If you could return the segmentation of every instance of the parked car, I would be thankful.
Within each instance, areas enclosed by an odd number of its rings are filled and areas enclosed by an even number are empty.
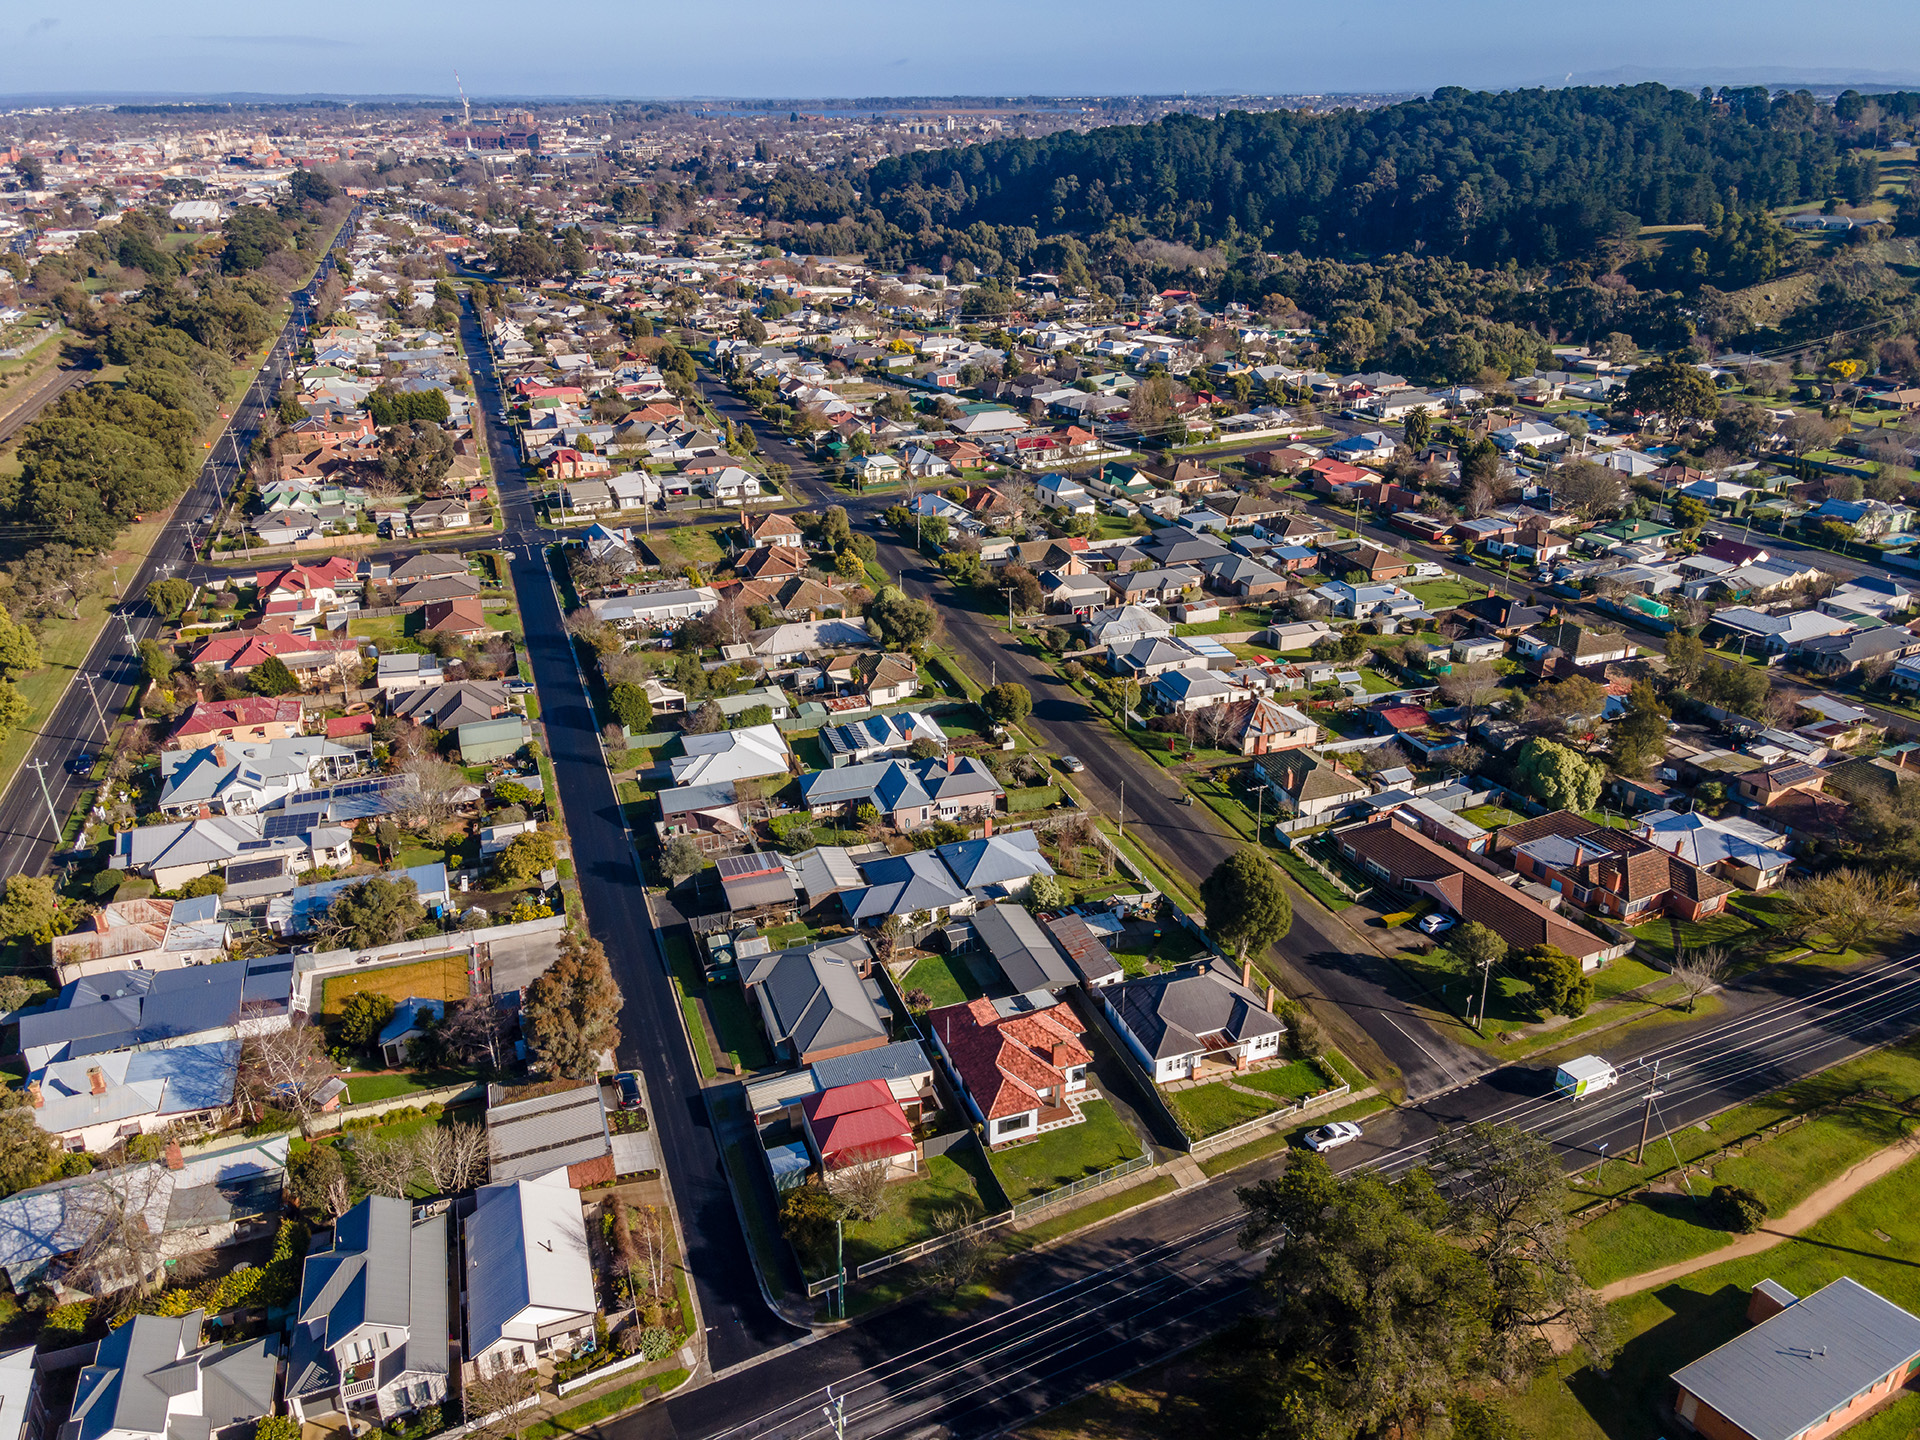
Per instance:
[[[615,1077],[619,1098],[619,1108],[623,1110],[637,1110],[642,1108],[642,1099],[641,1090],[636,1076],[631,1072],[621,1072]]]
[[[1440,934],[1454,927],[1457,922],[1453,916],[1436,913],[1424,917],[1419,921],[1417,927],[1421,932],[1431,936]]]
[[[1334,1121],[1309,1132],[1304,1136],[1304,1142],[1307,1147],[1318,1152],[1323,1152],[1359,1140],[1362,1135],[1361,1127],[1353,1122]]]
[[[1073,774],[1084,772],[1087,768],[1084,762],[1077,757],[1070,755],[1060,756],[1059,763],[1062,770],[1068,773]]]

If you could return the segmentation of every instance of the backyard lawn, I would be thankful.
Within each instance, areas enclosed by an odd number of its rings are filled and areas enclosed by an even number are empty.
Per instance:
[[[447,955],[394,966],[386,966],[329,978],[323,983],[322,1014],[340,1014],[351,995],[363,993],[385,994],[398,1002],[415,997],[426,999],[455,1000],[465,999],[469,992],[466,951],[462,950]]]
[[[888,1187],[885,1210],[876,1220],[848,1222],[845,1231],[845,1259],[851,1268],[935,1235],[942,1215],[962,1210],[969,1219],[980,1219],[1005,1207],[1000,1204],[999,1188],[975,1144],[963,1143],[948,1154],[926,1158],[921,1175],[911,1180],[895,1182]]]
[[[964,962],[942,955],[929,955],[914,964],[901,980],[902,995],[915,990],[925,991],[930,1009],[962,1003],[979,997],[983,992]]]
[[[1460,811],[1462,817],[1485,829],[1492,830],[1508,825],[1519,823],[1527,817],[1499,805],[1489,804]]]
[[[1109,951],[1120,964],[1129,979],[1161,969],[1173,968],[1207,951],[1205,945],[1193,934],[1177,924],[1167,924],[1158,936],[1142,928],[1124,933],[1109,945]]]
[[[1429,610],[1450,609],[1482,597],[1485,593],[1485,587],[1472,585],[1457,577],[1448,577],[1409,582],[1403,582],[1403,588],[1420,600],[1423,606]]]
[[[1144,1151],[1142,1142],[1106,1100],[1089,1100],[1081,1108],[1085,1122],[1043,1135],[1031,1142],[998,1150],[990,1154],[993,1170],[1010,1203],[1015,1204],[1133,1159]]]
[[[349,1103],[357,1104],[392,1099],[456,1085],[464,1085],[484,1077],[482,1072],[463,1070],[446,1069],[408,1072],[346,1075]]]
[[[1165,1099],[1184,1132],[1191,1137],[1198,1139],[1271,1114],[1282,1106],[1280,1099],[1245,1093],[1222,1080],[1165,1095]]]

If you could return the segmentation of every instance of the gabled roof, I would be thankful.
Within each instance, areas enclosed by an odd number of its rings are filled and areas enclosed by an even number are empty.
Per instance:
[[[591,1316],[597,1303],[580,1195],[569,1183],[566,1168],[558,1167],[543,1175],[485,1186],[475,1194],[475,1209],[464,1221],[469,1352],[477,1356],[504,1337],[505,1327],[532,1310],[534,1323],[543,1325],[563,1316]]]
[[[934,852],[946,865],[957,884],[969,890],[1018,881],[1034,875],[1054,875],[1054,870],[1041,852],[1038,835],[1031,830],[1002,833],[983,838],[956,842],[936,848]]]
[[[998,904],[978,909],[971,917],[975,932],[1014,991],[1024,994],[1039,991],[1056,991],[1074,983],[1077,978],[1048,931],[1024,908],[1014,904]]]
[[[1223,960],[1128,981],[1107,992],[1110,1005],[1141,1046],[1156,1059],[1198,1054],[1217,1047],[1220,1036],[1230,1043],[1240,1043],[1285,1029],[1253,990],[1243,985]]]
[[[859,973],[872,951],[858,936],[745,958],[741,980],[757,995],[770,1037],[777,1043],[790,1043],[797,1055],[864,1043],[883,1044],[890,1038],[888,1027]]]

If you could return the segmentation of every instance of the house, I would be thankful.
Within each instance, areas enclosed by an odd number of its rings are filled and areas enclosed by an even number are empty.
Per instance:
[[[247,1435],[260,1417],[273,1413],[279,1368],[278,1338],[270,1335],[228,1346],[201,1342],[205,1311],[196,1308],[181,1316],[137,1315],[102,1338],[93,1359],[81,1370],[69,1419],[60,1429],[60,1440],[180,1440],[187,1436],[222,1437]]]
[[[876,1078],[828,1087],[806,1097],[800,1104],[801,1125],[807,1144],[826,1172],[857,1166],[885,1164],[888,1179],[907,1178],[918,1173],[923,1153],[913,1133],[914,1124],[886,1081]]]
[[[723,782],[682,786],[660,791],[657,797],[661,815],[655,827],[662,843],[674,838],[690,837],[703,854],[713,855],[749,843],[751,831],[742,806],[738,802],[733,781]]]
[[[447,600],[431,602],[422,608],[421,635],[449,634],[476,641],[493,633],[495,628],[484,615],[480,596],[462,596]]]
[[[990,904],[972,912],[973,933],[1000,972],[1004,984],[1018,994],[1029,995],[1039,992],[1055,993],[1076,983],[1077,977],[1051,936],[1030,911],[1015,904]]]
[[[909,831],[937,821],[969,819],[1001,809],[1006,791],[979,759],[950,755],[918,761],[896,759],[870,762],[802,775],[800,782],[802,802],[816,818],[857,813],[863,805],[870,805],[897,830]]]
[[[1272,1013],[1275,996],[1270,986],[1263,998],[1251,985],[1251,961],[1236,974],[1229,962],[1214,956],[1207,961],[1128,981],[1100,991],[1103,1008],[1128,1048],[1158,1084],[1195,1077],[1218,1067],[1237,1072],[1277,1059],[1286,1026]]]
[[[564,1166],[536,1175],[480,1187],[462,1227],[465,1270],[466,1338],[463,1353],[482,1375],[504,1368],[526,1370],[542,1359],[564,1357],[594,1338],[598,1303],[580,1194],[570,1185]]]
[[[791,915],[796,897],[793,883],[781,856],[774,852],[764,852],[755,848],[744,853],[721,856],[716,863],[726,909],[735,919],[757,918],[779,920]]]
[[[843,725],[822,728],[817,738],[829,769],[870,762],[897,753],[903,753],[916,741],[926,741],[944,752],[947,743],[945,734],[932,719],[916,711],[890,715],[877,715]]]
[[[1163,676],[1172,671],[1187,670],[1201,671],[1208,668],[1208,658],[1182,641],[1162,638],[1141,638],[1108,648],[1107,667],[1116,675],[1137,680],[1147,680]]]
[[[1561,677],[1631,658],[1636,650],[1632,642],[1620,631],[1601,631],[1569,621],[1532,626],[1517,636],[1514,642],[1515,654],[1533,674],[1551,677]]]
[[[389,699],[389,709],[394,716],[410,720],[415,725],[443,731],[456,730],[467,724],[510,716],[513,708],[512,699],[501,681],[465,681],[441,683],[436,678],[419,687],[403,685]]]
[[[1229,702],[1217,726],[1221,748],[1233,748],[1243,755],[1266,755],[1288,750],[1304,750],[1318,743],[1319,727],[1297,708],[1280,704],[1264,695]]]
[[[144,898],[108,903],[85,920],[77,931],[51,938],[50,954],[63,986],[85,977],[131,970],[152,973],[225,960],[231,926],[219,919],[220,897],[211,895],[180,901]]]
[[[1745,1314],[1754,1326],[1672,1374],[1672,1411],[1691,1431],[1714,1440],[1822,1440],[1845,1429],[1898,1394],[1920,1368],[1920,1318],[1844,1276],[1801,1299],[1770,1278],[1755,1285]]]
[[[598,620],[610,623],[623,630],[677,629],[680,623],[703,616],[718,608],[720,601],[717,591],[708,585],[692,589],[677,589],[592,599],[586,602],[590,613]]]
[[[878,1048],[893,1040],[878,983],[867,979],[873,954],[865,939],[854,936],[807,946],[783,949],[741,959],[741,983],[749,1000],[757,1007],[764,1031],[779,1058],[795,1066]]]
[[[194,667],[205,665],[227,674],[247,675],[271,658],[278,658],[298,678],[308,682],[334,676],[343,666],[358,664],[358,641],[348,636],[315,635],[307,639],[295,633],[235,630],[212,635],[192,653]]]
[[[1511,846],[1511,864],[1520,875],[1567,896],[1576,906],[1627,924],[1638,924],[1658,913],[1692,922],[1723,911],[1734,886],[1681,857],[1684,831],[1671,834],[1673,849],[1667,849],[1648,838],[1604,826],[1558,811],[1552,828]],[[1504,848],[1524,825],[1505,827],[1496,838],[1496,849]]]
[[[431,604],[464,598],[478,598],[481,592],[479,584],[470,576],[462,574],[455,576],[437,576],[415,581],[401,588],[396,597],[396,604],[403,610],[420,610]]]
[[[1800,793],[1817,794],[1824,789],[1827,773],[1816,765],[1795,758],[1743,774],[1735,779],[1734,792],[1742,802],[1763,810],[1778,804],[1789,796]]]
[[[467,527],[474,522],[470,504],[464,499],[443,498],[428,500],[413,508],[408,518],[415,532],[448,530]]]
[[[857,882],[838,890],[845,913],[856,924],[879,926],[895,914],[906,920],[913,938],[918,939],[925,929],[948,916],[969,914],[977,899],[957,882],[947,864],[931,851],[917,851],[854,862]]]
[[[1017,899],[1028,893],[1034,875],[1054,875],[1053,868],[1041,853],[1038,835],[1031,829],[954,842],[936,848],[933,853],[947,868],[955,883],[978,900]]]
[[[1785,878],[1792,858],[1786,853],[1787,835],[1741,817],[1715,818],[1696,811],[1680,812],[1662,809],[1640,816],[1634,827],[1633,834],[1734,885],[1754,892],[1772,889]]]
[[[372,1195],[337,1220],[330,1236],[310,1248],[305,1260],[289,1350],[284,1396],[297,1423],[324,1415],[371,1411],[383,1421],[441,1404],[447,1396],[449,1363],[448,1212],[424,1210],[417,1219],[408,1200]]]
[[[406,1063],[411,1042],[425,1038],[445,1020],[446,1003],[442,1000],[413,997],[400,1003],[377,1037],[377,1048],[390,1068],[399,1068]]]
[[[741,515],[741,527],[747,546],[753,549],[774,547],[798,550],[803,549],[803,538],[797,525],[787,515],[780,513],[769,513],[756,516]]]
[[[1340,619],[1364,619],[1383,616],[1415,615],[1424,608],[1417,597],[1393,584],[1355,584],[1344,581],[1334,581],[1314,589],[1313,595],[1327,604],[1331,613]]]
[[[1084,1028],[1070,1006],[1062,1003],[1047,1004],[1045,996],[1018,995],[999,1000],[985,998],[932,1010],[925,1019],[927,1029],[956,1082],[970,1115],[980,1126],[990,1148],[1083,1122],[1079,1101],[1087,1096],[1087,1074],[1092,1057],[1084,1042]]]
[[[701,735],[683,733],[680,738],[683,754],[669,760],[669,768],[674,785],[701,785],[788,775],[791,753],[781,731],[776,724],[765,724]]]
[[[531,725],[520,716],[511,714],[496,718],[463,722],[455,728],[455,747],[465,765],[478,765],[509,758],[517,754],[531,739]]]
[[[1850,674],[1861,666],[1877,660],[1900,661],[1920,654],[1920,638],[1903,628],[1890,626],[1879,628],[1811,636],[1793,643],[1789,650],[1790,655],[1813,674],[1830,677]]]
[[[1163,615],[1138,604],[1095,609],[1086,615],[1083,624],[1091,648],[1110,647],[1145,637],[1172,637],[1175,624]]]
[[[1613,944],[1562,917],[1519,888],[1503,884],[1472,861],[1390,815],[1336,832],[1335,843],[1343,857],[1399,893],[1430,898],[1459,919],[1483,924],[1500,935],[1512,950],[1525,951],[1548,943],[1581,961],[1584,970],[1591,970],[1630,947]],[[1494,846],[1498,851],[1501,837],[1496,834]]]
[[[441,684],[444,678],[443,662],[438,655],[394,652],[380,655],[376,663],[375,686],[387,697],[406,693]]]
[[[617,1174],[603,1094],[598,1083],[558,1079],[514,1087],[488,1084],[485,1117],[488,1140],[489,1180],[494,1184],[547,1175],[564,1168],[569,1186],[576,1190],[613,1183]]]
[[[304,704],[299,696],[267,697],[245,696],[229,700],[196,702],[176,724],[170,738],[184,748],[198,748],[219,741],[268,741],[298,735],[305,725]]]
[[[162,825],[138,826],[114,834],[108,860],[109,868],[150,877],[158,889],[168,890],[215,871],[234,873],[229,867],[245,867],[254,879],[283,875],[291,865],[294,872],[350,862],[352,831],[318,814],[309,823],[268,836],[259,816],[213,816]]]
[[[54,1061],[29,1072],[27,1091],[33,1121],[69,1151],[101,1152],[124,1140],[166,1130],[170,1125],[210,1119],[233,1102],[241,1044],[237,1035],[159,1049],[119,1050]]]
[[[1301,747],[1255,761],[1255,774],[1267,784],[1276,801],[1276,818],[1295,816],[1305,819],[1333,818],[1349,805],[1372,792],[1367,784],[1334,764],[1325,763],[1309,750]]]

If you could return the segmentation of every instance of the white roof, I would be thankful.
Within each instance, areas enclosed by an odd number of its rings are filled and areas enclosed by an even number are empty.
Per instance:
[[[777,725],[766,724],[708,734],[682,736],[683,755],[669,761],[675,786],[711,783],[786,774],[789,749]]]
[[[1584,1082],[1609,1078],[1616,1073],[1611,1064],[1596,1056],[1588,1055],[1572,1058],[1560,1064],[1558,1068],[1560,1074],[1577,1082]]]

